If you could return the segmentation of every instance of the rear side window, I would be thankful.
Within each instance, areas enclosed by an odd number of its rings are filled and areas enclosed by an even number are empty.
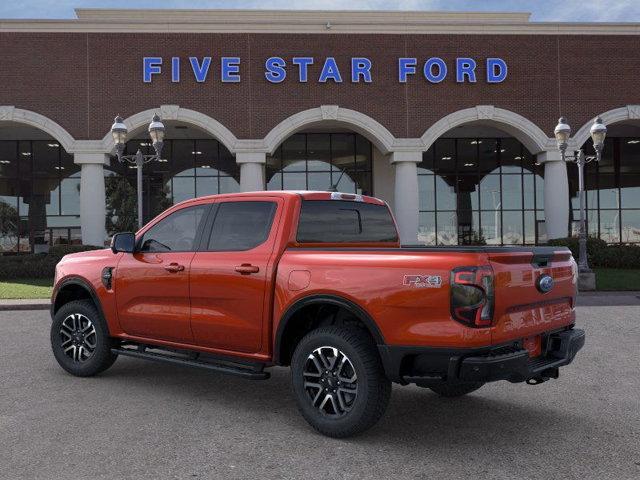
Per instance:
[[[239,251],[252,249],[266,241],[270,231],[276,209],[276,203],[272,202],[252,201],[226,202],[219,205],[215,218],[207,249],[209,251]]]
[[[297,242],[302,243],[346,243],[393,242],[398,240],[396,230],[390,213],[387,206],[347,201],[330,200],[332,201],[303,201],[302,204],[297,235]]]

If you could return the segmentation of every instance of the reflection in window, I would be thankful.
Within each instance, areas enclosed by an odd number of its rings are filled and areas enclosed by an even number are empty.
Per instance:
[[[58,244],[80,244],[79,193],[79,182],[80,168],[73,163],[73,157],[69,154],[54,140],[20,140],[18,141],[0,141],[0,252],[46,252],[50,246]]]
[[[223,193],[239,192],[239,168],[233,156],[224,146],[214,139],[186,139],[174,140],[170,139],[165,141],[162,153],[162,160],[150,162],[143,166],[143,208],[144,222],[149,221],[172,205],[192,198]],[[105,171],[105,183],[107,210],[107,235],[120,231],[137,231],[136,168],[132,165],[120,162],[112,156],[110,169]],[[135,154],[139,148],[143,154],[152,154],[153,147],[148,140],[140,139],[126,142],[125,154]]]
[[[267,158],[266,173],[267,190],[319,190],[326,191],[335,187],[337,191],[370,195],[372,190],[372,145],[367,139],[355,133],[304,133],[291,135],[272,155]]]
[[[592,162],[585,167],[586,205],[586,214],[588,233],[610,243],[640,243],[640,152],[640,137],[608,137],[605,141],[602,160],[598,163]],[[580,213],[577,166],[569,163],[568,170],[571,204],[571,234],[578,235]],[[583,147],[588,155],[592,150],[590,142]]]
[[[493,245],[516,244],[535,244],[544,239],[539,227],[543,220],[543,169],[535,165],[533,157],[515,138],[463,138],[459,139],[441,138],[424,155],[418,169],[420,199],[419,242],[429,245],[487,244]]]

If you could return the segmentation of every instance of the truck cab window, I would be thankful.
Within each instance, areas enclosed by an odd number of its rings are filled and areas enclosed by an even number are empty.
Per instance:
[[[195,240],[207,206],[203,205],[189,207],[179,210],[173,213],[161,220],[147,231],[143,236],[140,243],[142,252],[158,252],[195,251]]]
[[[273,202],[251,201],[225,202],[220,204],[215,218],[208,245],[207,251],[240,251],[252,249],[266,241],[270,231],[277,205]]]

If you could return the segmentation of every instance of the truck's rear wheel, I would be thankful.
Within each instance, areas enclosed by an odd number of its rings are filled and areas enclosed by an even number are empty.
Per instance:
[[[447,384],[432,386],[429,387],[432,391],[441,396],[448,398],[453,398],[465,395],[481,388],[485,384],[482,382],[469,382],[467,383],[451,384]]]
[[[347,328],[338,326],[320,327],[307,334],[298,344],[293,355],[291,366],[293,387],[299,409],[304,418],[319,432],[328,436],[340,438],[359,434],[374,425],[384,413],[389,401],[391,390],[391,382],[385,377],[383,367],[374,344],[368,335],[356,328]]]
[[[54,355],[57,361],[62,368],[73,375],[82,377],[95,375],[109,368],[117,360],[117,355],[111,352],[112,342],[107,329],[106,324],[93,303],[86,300],[80,300],[67,303],[60,308],[54,317],[51,328],[51,344]]]

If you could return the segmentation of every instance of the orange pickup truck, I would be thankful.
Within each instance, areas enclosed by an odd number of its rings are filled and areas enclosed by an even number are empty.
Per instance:
[[[443,396],[454,397],[470,393],[489,381],[504,380],[537,384],[558,376],[559,367],[569,364],[584,343],[584,331],[574,328],[577,267],[568,249],[552,247],[435,247],[401,246],[389,207],[377,198],[332,192],[289,192],[271,191],[199,197],[173,206],[136,233],[120,233],[113,236],[111,248],[67,255],[57,266],[52,302],[51,345],[59,365],[74,376],[92,376],[109,368],[120,355],[202,368],[252,379],[269,379],[269,366],[290,366],[294,392],[300,412],[315,429],[329,436],[344,437],[361,432],[378,422],[389,401],[392,382],[426,387]]]

